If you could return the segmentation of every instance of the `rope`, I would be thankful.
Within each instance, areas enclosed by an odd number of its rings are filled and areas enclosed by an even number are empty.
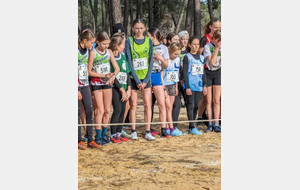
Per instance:
[[[120,123],[104,124],[78,124],[78,127],[87,126],[100,126],[98,125],[103,126],[103,125],[105,126],[122,125],[140,125],[153,124],[151,125],[160,124],[177,123],[184,123],[197,122],[201,121],[199,122],[217,121],[221,121],[221,119],[213,119],[209,120],[191,120],[171,122],[156,122],[140,123]]]

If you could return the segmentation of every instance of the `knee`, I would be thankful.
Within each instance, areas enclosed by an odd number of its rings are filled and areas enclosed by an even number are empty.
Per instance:
[[[95,109],[94,112],[95,116],[103,116],[104,112],[104,110],[99,108],[99,107]]]
[[[137,104],[135,103],[130,103],[130,110],[134,110],[135,111],[137,107]]]
[[[105,116],[109,115],[110,111],[110,109],[105,109],[104,112],[104,116]]]
[[[220,99],[214,99],[213,103],[216,105],[219,105],[220,103]]]
[[[162,111],[166,110],[166,108],[165,104],[159,103],[158,106],[160,111]]]
[[[212,105],[212,99],[211,98],[207,98],[206,101],[206,103],[210,105],[211,103]]]
[[[144,102],[144,109],[146,110],[150,110],[152,106],[152,103],[148,102]]]

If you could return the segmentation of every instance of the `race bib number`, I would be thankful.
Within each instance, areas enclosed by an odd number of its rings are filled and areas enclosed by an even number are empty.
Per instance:
[[[160,65],[159,61],[154,61],[153,64],[153,70],[160,70]]]
[[[78,77],[80,81],[84,82],[88,81],[88,74],[86,65],[82,64],[78,66]]]
[[[133,59],[133,65],[135,70],[143,70],[148,68],[147,63],[147,58],[141,58],[137,59]]]
[[[219,55],[216,60],[215,67],[219,67],[221,64],[221,57]]]
[[[128,73],[120,72],[116,75],[116,77],[120,84],[127,84],[127,74]]]
[[[110,65],[108,64],[104,64],[106,65],[96,65],[96,72],[100,74],[108,74],[110,71]]]
[[[178,82],[179,81],[178,77],[178,73],[175,71],[169,72],[171,71],[167,71],[166,81],[169,82]]]
[[[201,64],[192,64],[192,75],[196,75],[203,74],[203,65]]]

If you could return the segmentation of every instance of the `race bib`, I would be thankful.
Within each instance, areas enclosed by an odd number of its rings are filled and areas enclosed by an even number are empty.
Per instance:
[[[201,64],[192,64],[192,75],[196,75],[203,74],[203,65]]]
[[[128,73],[120,72],[116,75],[116,77],[120,84],[127,84],[127,74]]]
[[[96,65],[96,72],[99,74],[106,74],[110,73],[110,65],[108,64],[102,65],[104,64],[100,65]]]
[[[154,61],[153,64],[153,70],[160,70],[160,66],[159,61]]]
[[[172,72],[168,71],[167,72],[166,81],[169,82],[178,82],[179,81],[178,77],[178,73],[175,71],[170,71]]]
[[[133,59],[133,65],[135,70],[143,70],[148,68],[147,63],[147,58],[139,58],[137,59]]]
[[[216,60],[215,67],[219,67],[221,64],[221,57],[219,55]]]
[[[83,82],[87,82],[88,81],[88,77],[87,66],[84,64],[82,64],[78,66],[78,76],[79,80]]]

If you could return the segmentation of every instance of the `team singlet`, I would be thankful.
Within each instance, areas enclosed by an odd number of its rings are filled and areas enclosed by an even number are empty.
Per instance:
[[[125,90],[127,90],[127,80],[131,80],[130,78],[128,79],[127,76],[128,78],[128,73],[130,73],[130,71],[131,71],[127,61],[126,57],[124,53],[122,53],[118,55],[120,57],[116,58],[115,56],[115,59],[120,69],[119,73],[116,76],[116,78],[124,89]],[[112,66],[112,72],[114,72],[114,68]]]
[[[215,65],[213,66],[209,63],[208,59],[205,59],[205,65],[206,65],[208,70],[214,71],[220,69],[221,67],[221,47],[220,47],[217,57]],[[209,43],[205,45],[204,50],[204,56],[205,58],[210,55],[211,55],[211,58],[214,55],[215,51],[215,46],[211,43]]]
[[[78,48],[78,86],[87,86],[89,85],[88,76],[87,63],[89,55],[89,51],[87,48],[87,51],[83,56],[80,52]]]
[[[168,49],[165,45],[161,44],[160,44],[156,46],[153,46],[153,54],[157,53],[156,52],[160,54],[164,59],[169,59],[169,54]],[[153,61],[153,66],[152,73],[155,72],[160,72],[162,68],[161,63],[161,61],[157,60],[158,61]]]
[[[97,73],[99,74],[103,74],[105,75],[111,72],[110,55],[110,54],[107,48],[106,51],[104,55],[100,54],[96,49],[92,50],[95,52],[95,57],[93,63],[92,71]],[[109,79],[100,78],[94,77],[92,77],[91,80],[91,85],[96,86],[108,85],[107,84]]]

